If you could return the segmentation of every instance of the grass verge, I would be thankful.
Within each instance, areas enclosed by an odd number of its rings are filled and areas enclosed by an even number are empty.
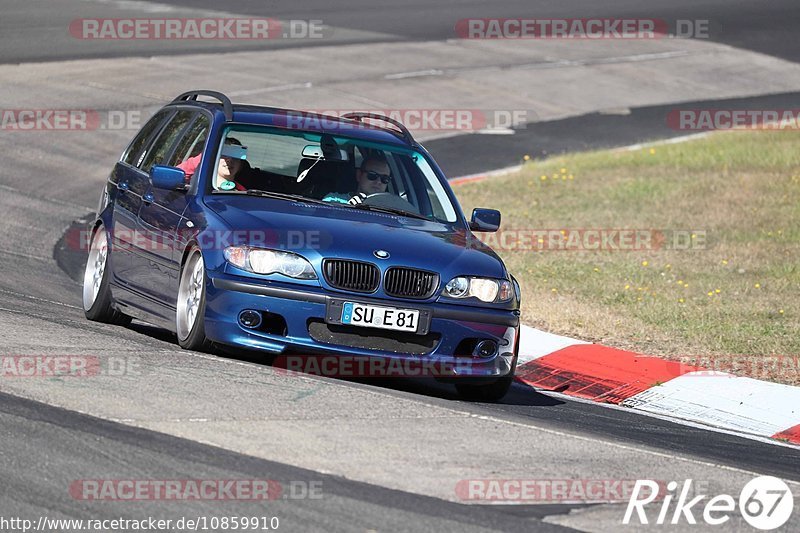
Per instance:
[[[659,355],[737,374],[800,385],[800,132],[796,131],[723,132],[698,140],[625,151],[602,151],[568,155],[526,163],[520,172],[455,186],[455,190],[466,213],[475,207],[495,207],[504,214],[500,233],[480,236],[497,250],[523,288],[522,314],[526,323],[545,330],[648,354]],[[610,250],[615,244],[612,230],[639,230],[640,244]],[[594,249],[599,229],[611,238]]]

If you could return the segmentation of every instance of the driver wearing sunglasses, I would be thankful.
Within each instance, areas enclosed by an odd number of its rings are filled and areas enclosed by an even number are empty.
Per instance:
[[[349,193],[330,193],[323,198],[323,201],[356,204],[362,203],[364,199],[371,195],[379,193],[385,193],[391,178],[389,166],[384,159],[374,157],[370,157],[363,161],[360,168],[356,170],[356,175],[357,191]]]

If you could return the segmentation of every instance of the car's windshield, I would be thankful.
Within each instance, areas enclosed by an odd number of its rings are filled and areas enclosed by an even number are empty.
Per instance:
[[[289,199],[307,199],[346,207],[400,214],[445,222],[457,222],[456,210],[439,179],[424,156],[411,149],[345,137],[301,131],[291,132],[268,127],[232,126],[227,129],[217,152],[218,171],[208,189],[216,193],[242,194],[249,190],[262,191],[257,195]],[[263,192],[280,194],[268,195]]]

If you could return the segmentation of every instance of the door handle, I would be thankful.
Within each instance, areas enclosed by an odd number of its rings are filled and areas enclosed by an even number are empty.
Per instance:
[[[124,192],[128,191],[129,189],[129,185],[127,181],[123,181],[118,183],[118,187],[119,191]]]
[[[148,205],[151,204],[154,200],[154,194],[151,192],[146,192],[142,197],[143,202]]]

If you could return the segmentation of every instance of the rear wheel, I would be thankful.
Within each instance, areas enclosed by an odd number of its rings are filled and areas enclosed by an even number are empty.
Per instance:
[[[177,304],[176,319],[176,331],[180,346],[185,349],[201,351],[208,351],[211,347],[211,342],[205,337],[205,310],[206,300],[205,287],[206,279],[202,255],[199,249],[195,248],[190,253],[181,271]]]
[[[86,317],[90,320],[106,323],[126,325],[132,321],[130,317],[114,309],[108,280],[110,275],[107,268],[109,252],[107,235],[104,226],[100,225],[96,230],[93,236],[89,251],[83,282],[83,307]]]

